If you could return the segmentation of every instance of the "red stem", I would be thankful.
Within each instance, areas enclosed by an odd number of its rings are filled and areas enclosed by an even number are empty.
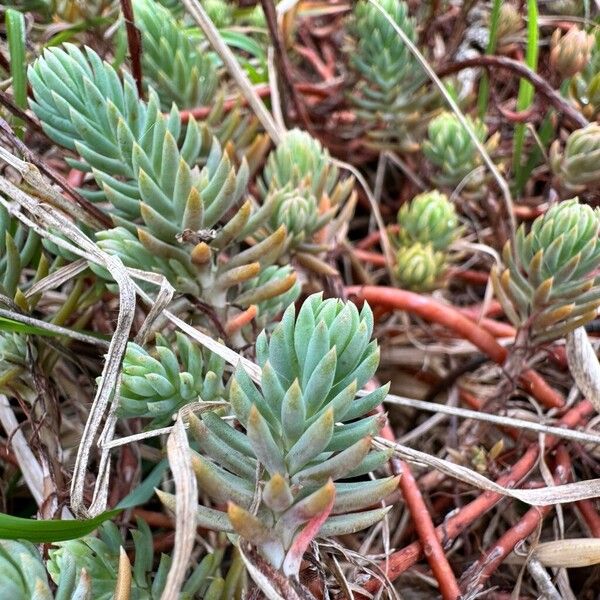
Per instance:
[[[460,597],[460,590],[453,571],[446,557],[435,529],[431,516],[408,463],[398,459],[392,459],[392,467],[395,474],[400,475],[399,486],[403,497],[410,512],[413,524],[420,540],[426,557],[434,576],[437,581],[443,600],[455,600]],[[381,432],[381,436],[395,443],[395,435],[387,422]]]
[[[479,560],[466,570],[461,579],[461,586],[465,592],[472,592],[481,588],[518,544],[527,538],[536,530],[540,523],[553,509],[553,505],[535,506],[529,509],[517,523],[507,531],[481,556]],[[557,464],[554,477],[556,485],[566,483],[570,472],[570,461],[567,453],[563,446],[559,446],[557,453]]]
[[[600,538],[600,516],[593,500],[583,500],[576,503],[576,505],[580,512],[593,537]]]
[[[450,517],[441,525],[436,528],[436,534],[439,540],[450,542],[463,532],[466,528],[483,515],[504,498],[504,496],[486,491]],[[419,560],[423,554],[421,542],[417,541],[394,553],[378,565],[392,582]],[[528,474],[535,465],[538,458],[540,449],[538,443],[533,443],[507,473],[498,479],[497,483],[505,487],[513,487]],[[574,427],[583,419],[587,418],[595,412],[593,407],[589,402],[584,400],[567,412],[560,421],[560,425],[564,427]],[[363,585],[365,590],[372,593],[379,589],[381,582],[379,578],[373,577]],[[558,439],[549,435],[546,440],[546,452],[550,451],[559,443]]]
[[[366,301],[375,306],[382,306],[410,312],[430,321],[444,325],[472,343],[489,356],[496,364],[503,365],[508,356],[508,351],[497,342],[492,335],[452,307],[442,304],[430,297],[403,290],[382,286],[350,286],[345,289],[347,296],[354,295],[360,301]],[[533,395],[540,403],[549,408],[560,408],[564,406],[564,400],[560,394],[548,385],[540,375],[531,369],[527,369],[521,374],[520,379],[525,390]]]

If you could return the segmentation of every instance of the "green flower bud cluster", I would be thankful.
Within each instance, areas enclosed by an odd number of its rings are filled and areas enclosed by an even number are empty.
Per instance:
[[[326,240],[318,239],[325,227],[335,216],[341,206],[352,197],[354,181],[352,177],[340,181],[338,168],[332,163],[329,153],[318,141],[305,132],[296,129],[288,132],[278,147],[269,154],[262,178],[258,180],[259,191],[263,201],[263,207],[272,205],[273,209],[267,225],[259,235],[261,238],[283,226],[287,232],[285,246],[286,252],[294,253],[301,259],[311,254],[307,266],[327,271],[331,269],[316,256],[328,248]]]
[[[587,119],[594,122],[600,114],[600,34],[595,34],[589,57],[587,62],[581,72],[573,76],[569,83],[568,93],[570,98]]]
[[[396,477],[370,481],[348,482],[339,481],[368,473],[382,464],[390,457],[388,452],[371,452],[371,437],[379,432],[386,418],[381,415],[366,416],[381,403],[387,392],[387,385],[358,398],[357,393],[374,374],[380,361],[376,341],[370,342],[373,325],[372,312],[366,304],[360,313],[353,304],[313,295],[306,300],[297,315],[291,305],[270,336],[262,332],[256,343],[257,358],[263,372],[260,390],[240,366],[230,382],[229,399],[233,413],[244,430],[239,430],[213,413],[205,412],[200,418],[190,415],[190,427],[201,453],[192,452],[192,464],[202,492],[218,504],[229,503],[227,513],[202,505],[198,506],[197,517],[200,526],[236,533],[256,546],[267,560],[286,575],[297,576],[304,549],[316,534],[303,526],[316,519],[324,519],[317,536],[338,535],[358,531],[380,520],[390,508],[371,508],[391,493],[397,485]],[[169,508],[174,506],[175,496],[160,492],[161,499]],[[256,489],[260,491],[257,504]]]
[[[560,140],[555,140],[550,149],[550,162],[553,170],[562,185],[569,191],[580,193],[586,190],[594,189],[600,182],[600,125],[592,123],[585,127],[574,131],[569,135],[563,152],[560,151]]]
[[[401,246],[397,249],[395,274],[400,285],[408,289],[421,292],[433,290],[440,286],[449,260],[449,246],[460,237],[462,230],[453,204],[449,202],[446,195],[435,190],[417,195],[410,203],[404,204],[399,211],[397,218],[400,230],[397,242]]]
[[[528,328],[532,345],[557,339],[593,319],[600,304],[600,279],[597,275],[597,270],[600,266],[600,210],[581,204],[576,198],[561,202],[536,219],[528,234],[523,225],[517,231],[514,246],[508,241],[504,248],[503,259],[506,266],[501,270],[494,268],[492,276],[495,292],[507,315],[515,326]]]
[[[135,343],[129,342],[123,362],[120,392],[119,413],[122,417],[152,417],[151,427],[158,427],[169,423],[172,417],[184,406],[196,401],[208,402],[222,400],[226,395],[223,381],[224,369],[224,360],[213,353],[202,350],[182,334],[176,333],[177,354],[173,351],[167,341],[161,336],[157,336],[154,356]]]
[[[440,287],[442,277],[446,270],[447,266],[445,254],[436,250],[429,244],[424,245],[416,241],[413,245],[400,247],[396,254],[395,274],[401,287],[414,291],[421,292],[431,291]]]
[[[424,156],[438,169],[432,178],[439,187],[454,188],[469,176],[465,183],[465,189],[472,192],[479,192],[485,181],[485,175],[479,175],[474,171],[482,165],[481,157],[472,139],[455,114],[450,112],[444,112],[430,122],[428,128],[428,138],[423,145]],[[486,142],[488,131],[486,125],[478,120],[474,120],[467,116],[467,120],[479,141],[485,145],[488,152],[492,152],[497,146],[499,139],[499,135],[494,135]]]

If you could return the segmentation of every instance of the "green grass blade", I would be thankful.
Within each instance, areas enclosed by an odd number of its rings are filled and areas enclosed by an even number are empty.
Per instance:
[[[94,518],[85,520],[39,520],[16,517],[0,513],[0,539],[25,540],[35,543],[47,543],[63,541],[79,538],[92,532],[102,523],[116,516],[121,510],[112,510],[103,513]]]
[[[526,64],[534,71],[536,71],[538,62],[539,44],[538,13],[537,0],[528,0],[528,29],[526,55]],[[519,123],[515,128],[513,144],[513,170],[516,176],[517,180],[521,180],[522,167],[521,162],[526,130],[525,124]],[[518,93],[516,111],[522,111],[526,109],[531,105],[534,95],[534,89],[531,83],[521,78]],[[521,192],[520,188],[517,192]]]
[[[490,28],[489,39],[486,51],[487,56],[495,53],[497,44],[499,23],[500,11],[502,0],[494,0],[490,21]],[[484,71],[480,81],[478,99],[478,110],[480,118],[483,120],[486,114],[489,100],[489,77],[486,71]]]
[[[5,15],[5,20],[10,60],[10,65],[12,81],[13,98],[16,105],[24,109],[27,105],[26,51],[26,38],[25,19],[22,13],[12,9],[7,9]],[[23,137],[22,121],[19,120],[14,123],[19,136]]]

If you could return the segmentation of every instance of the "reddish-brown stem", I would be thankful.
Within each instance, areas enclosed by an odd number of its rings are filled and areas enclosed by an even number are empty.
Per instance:
[[[375,252],[368,251],[357,248],[352,250],[353,253],[358,260],[368,263],[375,266],[386,266],[386,261],[385,256],[379,253]]]
[[[293,71],[292,64],[288,56],[279,26],[274,0],[260,0],[267,23],[267,25],[275,53],[275,61],[280,77],[292,103],[295,107],[297,116],[307,131],[312,132],[312,126],[305,106],[295,87],[292,75]]]
[[[395,474],[400,475],[399,486],[403,497],[410,512],[413,524],[424,549],[424,553],[439,587],[441,595],[444,600],[455,600],[460,597],[460,590],[454,574],[439,540],[430,514],[409,465],[402,460],[392,459],[392,467]],[[395,443],[395,435],[387,422],[380,434],[388,440]]]
[[[448,272],[448,277],[460,279],[468,283],[485,286],[488,282],[489,277],[489,273],[475,270],[458,268],[451,268]]]
[[[596,538],[600,538],[600,515],[596,506],[594,500],[583,500],[576,503],[576,505],[591,534]]]
[[[366,250],[378,243],[381,238],[381,233],[379,230],[375,230],[357,243],[356,248]],[[391,225],[386,228],[386,231],[390,234],[396,233],[400,230],[398,225]]]
[[[516,333],[515,328],[510,324],[486,318],[482,318],[477,324],[496,338],[514,338]]]
[[[436,527],[436,533],[439,539],[449,543],[459,535],[471,524],[483,515],[504,498],[499,494],[486,491],[450,517],[440,526]],[[422,555],[422,548],[421,543],[417,541],[390,555],[387,560],[380,563],[380,568],[386,573],[388,578],[393,581],[418,561]],[[528,474],[535,465],[539,455],[539,447],[538,443],[532,443],[508,472],[497,480],[497,484],[507,487],[513,487]],[[566,413],[559,422],[562,427],[573,427],[595,412],[593,406],[587,401],[582,401]],[[374,576],[363,585],[365,591],[374,592],[381,586],[381,581]],[[551,435],[546,438],[546,451],[550,451],[558,444],[559,440]]]
[[[360,301],[366,301],[375,306],[383,306],[413,313],[425,319],[445,326],[471,342],[490,357],[495,363],[503,365],[508,356],[508,351],[498,343],[492,335],[452,307],[438,302],[430,296],[422,295],[403,290],[382,286],[351,286],[346,288],[346,293],[349,297],[353,295]],[[530,368],[521,373],[520,379],[524,389],[535,397],[540,403],[549,408],[560,408],[564,406],[564,399],[559,393],[549,386],[541,376]]]
[[[521,61],[516,60],[503,56],[482,55],[475,58],[450,63],[438,71],[438,76],[443,77],[462,70],[477,67],[483,67],[489,70],[503,69],[508,70],[529,81],[539,94],[544,96],[551,105],[568,119],[575,128],[585,127],[588,123],[587,119],[558,92],[541,76],[536,73]]]
[[[142,49],[141,32],[135,27],[134,12],[132,6],[131,0],[120,0],[122,10],[125,23],[131,64],[132,73],[135,80],[139,97],[143,99],[143,79],[141,55],[142,55]]]
[[[153,527],[157,527],[169,529],[174,529],[175,524],[172,518],[162,513],[138,508],[132,509],[132,516],[141,518],[149,525]]]
[[[455,308],[463,315],[474,321],[478,321],[481,316],[493,317],[500,316],[504,314],[502,307],[496,300],[493,300],[486,305],[485,313],[482,316],[482,304],[479,304]]]
[[[461,578],[461,586],[464,591],[472,592],[481,587],[497,569],[518,544],[527,538],[536,530],[540,523],[553,509],[552,505],[545,506],[535,506],[528,510],[518,522],[501,536],[481,557],[481,558],[466,571]],[[557,464],[554,475],[556,485],[566,483],[570,473],[570,463],[568,455],[563,446],[559,446],[557,453]]]
[[[250,323],[258,314],[258,309],[256,305],[251,305],[250,307],[241,313],[232,318],[226,323],[224,328],[227,335],[231,335]]]
[[[75,188],[79,187],[83,184],[85,173],[76,169],[71,169],[68,174],[66,180],[69,185]]]
[[[460,590],[454,574],[439,540],[430,514],[408,464],[403,461],[398,461],[399,469],[394,471],[401,473],[399,484],[404,499],[410,512],[413,524],[421,542],[424,554],[437,581],[441,595],[444,600],[454,600],[460,597]]]

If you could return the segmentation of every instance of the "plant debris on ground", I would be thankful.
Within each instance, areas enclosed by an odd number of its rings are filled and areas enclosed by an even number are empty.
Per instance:
[[[389,599],[596,599],[600,598],[600,161],[600,10],[588,0],[13,0],[0,8],[0,600]]]

